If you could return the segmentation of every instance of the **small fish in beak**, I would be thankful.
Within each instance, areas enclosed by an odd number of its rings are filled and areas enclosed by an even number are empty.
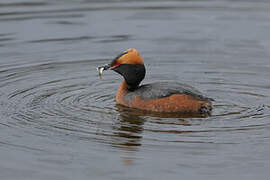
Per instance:
[[[110,69],[111,65],[107,64],[105,64],[105,65],[97,67],[97,71],[98,71],[100,77],[102,77],[103,71],[106,70]]]
[[[104,68],[105,67],[98,67],[97,70],[99,72],[99,76],[103,76],[102,75]]]

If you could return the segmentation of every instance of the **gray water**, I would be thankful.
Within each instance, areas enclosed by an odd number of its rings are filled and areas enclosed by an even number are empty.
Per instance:
[[[168,179],[268,179],[270,174],[270,4],[267,0],[256,1],[238,0],[142,1],[36,0],[1,0],[0,5],[0,180],[21,179],[29,180],[44,179],[70,180],[77,179],[141,179],[145,180]],[[146,113],[117,106],[114,97],[122,78],[114,72],[105,72],[103,79],[99,78],[95,68],[111,61],[114,57],[127,48],[137,48],[143,57],[147,68],[147,75],[144,83],[163,81],[176,81],[192,85],[210,97],[215,99],[212,116],[207,118],[183,117]]]

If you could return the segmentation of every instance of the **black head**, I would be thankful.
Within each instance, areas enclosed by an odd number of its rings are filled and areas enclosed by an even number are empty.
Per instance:
[[[128,85],[128,89],[130,90],[134,90],[139,86],[140,82],[144,79],[146,72],[145,67],[144,65],[130,64],[122,64],[112,69],[113,70],[118,73],[122,75],[123,76],[125,80]]]
[[[116,57],[111,63],[104,66],[98,68],[98,69],[102,69],[101,74],[103,70],[105,70],[109,69],[118,73],[123,76],[125,80],[128,85],[128,90],[133,90],[137,88],[142,80],[144,79],[146,73],[145,66],[144,66],[142,58],[136,49],[128,49]]]

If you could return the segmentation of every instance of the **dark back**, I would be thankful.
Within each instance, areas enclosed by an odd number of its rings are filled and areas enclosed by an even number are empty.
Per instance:
[[[195,98],[196,99],[206,101],[212,101],[213,99],[205,97],[203,94],[196,89],[188,85],[180,83],[174,82],[159,82],[155,83],[147,84],[139,86],[136,90],[132,91],[130,91],[125,95],[125,99],[128,103],[129,102],[133,99],[138,96],[143,99],[153,99],[166,97],[170,96],[174,94],[182,94],[189,95]]]

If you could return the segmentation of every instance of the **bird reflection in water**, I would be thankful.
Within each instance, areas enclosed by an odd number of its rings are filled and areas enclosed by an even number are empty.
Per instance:
[[[134,163],[134,159],[139,158],[134,155],[135,151],[139,151],[139,146],[141,146],[142,136],[144,129],[144,124],[151,116],[150,120],[153,117],[157,119],[154,122],[152,119],[151,123],[160,124],[172,124],[168,120],[173,118],[175,124],[179,125],[188,126],[192,125],[189,120],[185,120],[185,118],[204,118],[208,116],[200,114],[188,114],[166,113],[161,113],[144,111],[136,109],[128,108],[124,106],[117,104],[115,107],[119,114],[118,118],[119,120],[114,127],[115,132],[114,134],[116,138],[112,144],[112,146],[119,148],[124,152],[122,159],[124,164],[128,164],[130,165]],[[156,132],[162,133],[165,130],[160,130],[154,129],[156,130],[147,129],[147,131]],[[180,131],[178,132],[172,131],[172,133],[190,133],[190,131]],[[175,119],[177,119],[177,123],[175,123]]]
[[[121,146],[127,148],[127,150],[132,150],[133,147],[140,146],[140,139],[142,138],[141,134],[143,131],[143,125],[145,121],[145,119],[137,114],[136,115],[136,111],[133,111],[128,108],[125,107],[120,105],[116,105],[116,108],[119,113],[119,124],[115,127],[117,128],[117,132],[114,134],[118,136],[118,137],[122,137],[122,141],[118,143],[118,146]]]

